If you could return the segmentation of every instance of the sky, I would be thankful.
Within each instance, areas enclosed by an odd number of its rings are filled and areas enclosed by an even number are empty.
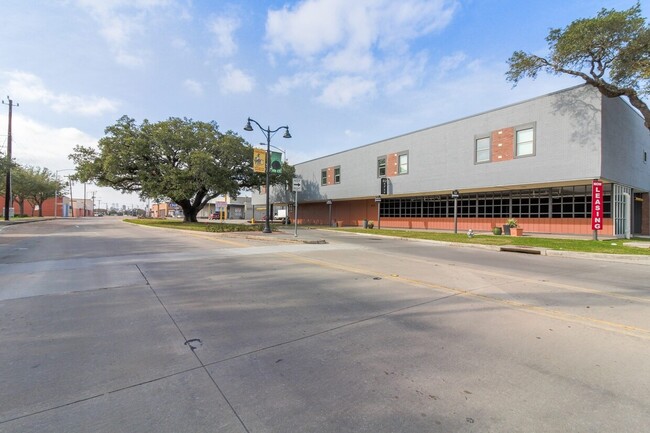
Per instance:
[[[178,117],[217,122],[221,131],[234,131],[254,146],[267,141],[261,131],[242,131],[248,117],[271,129],[288,125],[293,138],[273,137],[271,144],[281,149],[293,164],[433,126],[580,84],[576,78],[541,74],[536,80],[526,79],[514,87],[505,78],[508,57],[517,49],[541,55],[546,54],[548,29],[565,27],[575,19],[595,16],[601,8],[628,9],[636,0],[319,0],[285,1],[246,0],[238,1],[202,0],[2,0],[0,7],[0,94],[5,103],[14,100],[12,131],[12,156],[21,164],[47,168],[61,176],[73,173],[74,165],[68,158],[76,145],[95,146],[107,127],[126,114],[140,124],[145,118],[152,122]],[[105,203],[138,207],[139,197],[89,185],[86,192]],[[0,106],[0,150],[7,151],[8,105]],[[641,4],[646,18],[650,5]]]

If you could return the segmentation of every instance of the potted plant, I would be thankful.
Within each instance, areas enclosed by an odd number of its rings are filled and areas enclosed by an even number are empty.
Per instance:
[[[372,229],[374,226],[374,222],[372,221],[368,221],[367,226],[368,229]]]
[[[509,230],[509,234],[512,236],[522,236],[523,234],[523,228],[518,227],[518,223],[517,220],[511,218],[507,220],[506,225],[508,226]]]
[[[494,227],[492,230],[493,234],[496,235],[501,235],[502,233],[502,228],[500,227]]]

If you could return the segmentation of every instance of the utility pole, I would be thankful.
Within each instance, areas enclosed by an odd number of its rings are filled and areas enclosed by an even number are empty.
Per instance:
[[[9,208],[13,204],[11,186],[11,175],[12,153],[12,115],[13,101],[7,95],[8,103],[3,100],[2,102],[4,105],[8,105],[9,109],[8,122],[8,130],[7,153],[7,167],[6,178],[5,201],[5,205],[4,220],[7,221],[10,219],[10,215]],[[17,103],[16,106],[20,106]]]

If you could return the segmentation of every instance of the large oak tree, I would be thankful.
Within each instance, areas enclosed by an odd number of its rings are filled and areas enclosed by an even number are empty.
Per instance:
[[[593,18],[579,19],[574,21],[564,29],[551,29],[546,39],[549,47],[549,55],[543,57],[521,51],[515,51],[508,61],[510,68],[506,75],[508,80],[516,84],[524,77],[535,78],[540,71],[556,74],[568,74],[582,78],[588,84],[596,88],[607,97],[626,96],[634,107],[638,109],[645,119],[645,125],[650,131],[650,109],[643,99],[650,95],[650,29],[641,13],[640,2],[634,6],[622,11],[603,9]]]
[[[75,162],[77,169],[76,177],[82,181],[92,181],[101,186],[109,186],[123,192],[137,192],[142,198],[159,199],[169,199],[180,206],[183,211],[185,222],[196,222],[198,212],[212,199],[222,194],[238,195],[241,189],[259,187],[263,177],[252,171],[253,148],[236,134],[230,131],[223,133],[219,132],[216,122],[203,122],[185,118],[173,118],[155,123],[145,120],[139,125],[131,118],[124,116],[117,123],[105,129],[105,136],[98,141],[98,149],[78,145],[70,158]]]

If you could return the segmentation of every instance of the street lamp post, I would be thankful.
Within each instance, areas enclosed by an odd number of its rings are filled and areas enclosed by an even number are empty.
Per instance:
[[[267,149],[265,170],[266,180],[266,215],[265,226],[262,233],[271,233],[272,231],[270,225],[270,157],[271,137],[280,130],[285,129],[285,133],[282,138],[291,138],[288,126],[281,126],[271,131],[270,127],[264,128],[255,120],[249,117],[244,128],[245,131],[253,131],[252,122],[262,131],[266,138]]]
[[[287,211],[284,224],[287,225],[289,224],[289,210],[290,192],[287,187],[286,189],[285,187],[285,198],[287,201]],[[288,161],[286,154],[286,150],[273,145],[270,145],[271,148],[281,151],[285,162]],[[264,145],[264,142],[259,144]],[[288,196],[287,198],[287,194],[288,192]]]

